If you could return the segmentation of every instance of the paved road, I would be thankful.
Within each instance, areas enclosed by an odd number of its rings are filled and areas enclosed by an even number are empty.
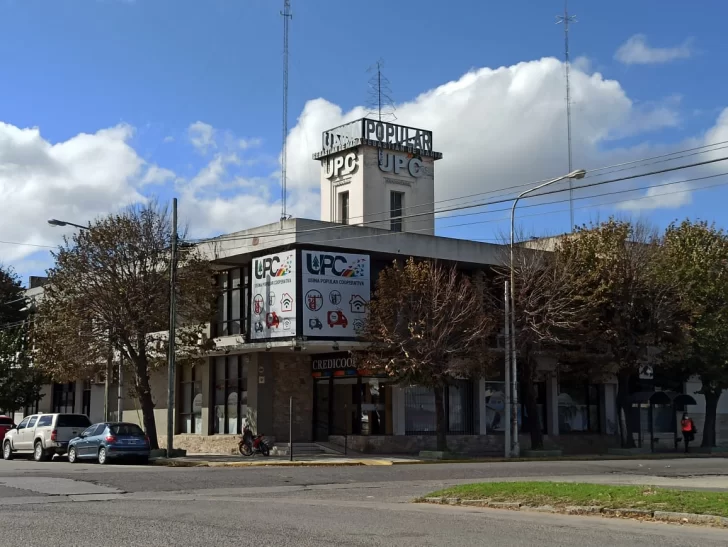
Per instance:
[[[701,487],[728,486],[728,460],[697,460],[515,463],[328,468],[253,468],[231,469],[169,468],[126,466],[72,465],[60,462],[38,464],[27,461],[0,462],[0,527],[3,545],[96,545],[111,541],[119,545],[290,545],[303,546],[328,544],[343,545],[532,545],[699,546],[725,545],[728,531],[629,521],[410,504],[415,496],[454,483],[483,480],[548,477],[632,482],[665,481]],[[32,526],[17,525],[32,520]]]

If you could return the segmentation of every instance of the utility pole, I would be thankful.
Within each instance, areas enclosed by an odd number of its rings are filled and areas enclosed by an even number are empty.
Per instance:
[[[176,321],[176,280],[177,258],[177,199],[173,198],[172,219],[171,249],[170,268],[170,310],[169,327],[168,380],[167,423],[167,457],[171,457],[173,449],[174,424],[175,410],[174,406],[175,376],[175,353]]]
[[[105,373],[104,392],[104,421],[110,421],[111,408],[110,404],[111,392],[111,382],[113,358],[113,349],[111,343],[111,337],[109,331],[109,344],[106,367]]]
[[[123,354],[120,354],[118,369],[118,377],[117,400],[117,421],[123,421]]]
[[[288,218],[287,213],[287,144],[288,122],[288,101],[289,61],[289,23],[292,18],[292,14],[290,10],[290,0],[284,0],[283,5],[283,11],[280,12],[283,17],[283,107],[282,134],[281,184],[281,222]]]
[[[576,16],[568,14],[568,0],[564,1],[564,16],[556,16],[556,24],[564,24],[565,56],[565,74],[566,96],[567,132],[568,162],[568,171],[570,174],[573,170],[572,159],[572,139],[571,116],[570,83],[570,63],[569,40],[569,24],[577,22]],[[570,232],[573,232],[575,224],[573,201],[573,179],[569,178],[569,185]]]
[[[504,391],[505,399],[504,404],[505,424],[505,436],[504,440],[505,448],[505,458],[511,458],[511,434],[512,430],[511,423],[511,395],[512,391],[511,386],[511,362],[512,346],[510,329],[511,317],[511,305],[510,282],[506,280],[505,285],[505,340],[506,344],[505,359],[505,374]]]

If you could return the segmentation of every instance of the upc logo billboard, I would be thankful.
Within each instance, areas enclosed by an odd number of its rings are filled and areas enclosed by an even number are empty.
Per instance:
[[[273,256],[256,259],[255,275],[256,279],[263,279],[267,276],[274,277],[281,277],[286,275],[291,272],[290,264],[286,263],[281,263],[280,258],[276,255]]]
[[[325,276],[330,275],[341,277],[355,278],[364,276],[364,265],[367,259],[358,259],[354,263],[350,264],[345,256],[322,253],[307,253],[306,262],[306,267],[309,274]]]

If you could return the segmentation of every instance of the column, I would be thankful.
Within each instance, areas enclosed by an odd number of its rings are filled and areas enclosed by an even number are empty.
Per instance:
[[[547,413],[547,432],[549,436],[559,436],[559,420],[558,397],[558,382],[555,374],[549,373],[546,380]]]
[[[477,406],[479,417],[479,434],[483,435],[487,435],[487,417],[485,401],[485,379],[481,378],[478,382],[476,392],[477,402]]]

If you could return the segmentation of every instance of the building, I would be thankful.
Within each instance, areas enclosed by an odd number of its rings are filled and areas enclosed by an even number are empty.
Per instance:
[[[235,448],[244,418],[252,421],[256,429],[279,443],[288,441],[291,426],[294,442],[321,442],[335,448],[344,444],[360,452],[409,453],[435,447],[434,394],[421,386],[398,385],[358,368],[349,352],[363,347],[357,337],[378,273],[396,259],[413,257],[456,263],[464,270],[487,270],[502,262],[502,246],[435,236],[435,164],[443,155],[434,150],[432,132],[363,118],[322,133],[322,149],[313,156],[321,170],[321,220],[291,219],[222,236],[200,246],[216,267],[221,295],[215,320],[206,334],[215,341],[215,350],[198,365],[180,367],[176,376],[175,446],[195,452],[228,453]],[[547,444],[570,452],[601,452],[617,444],[616,380],[587,386],[559,376],[555,362],[543,361],[537,385],[540,417]],[[489,379],[454,381],[445,394],[449,448],[459,452],[487,455],[504,454],[504,380],[498,373]],[[103,419],[104,384],[100,381],[50,387],[40,404],[43,411],[74,411],[88,413],[92,420]],[[152,378],[160,445],[165,443],[167,380],[163,373]],[[125,396],[123,419],[141,423],[141,411]],[[111,386],[110,408],[115,409],[117,386]],[[728,404],[724,397],[721,413],[728,414]],[[728,431],[721,430],[721,439],[728,443]],[[525,435],[521,446],[529,446]]]

